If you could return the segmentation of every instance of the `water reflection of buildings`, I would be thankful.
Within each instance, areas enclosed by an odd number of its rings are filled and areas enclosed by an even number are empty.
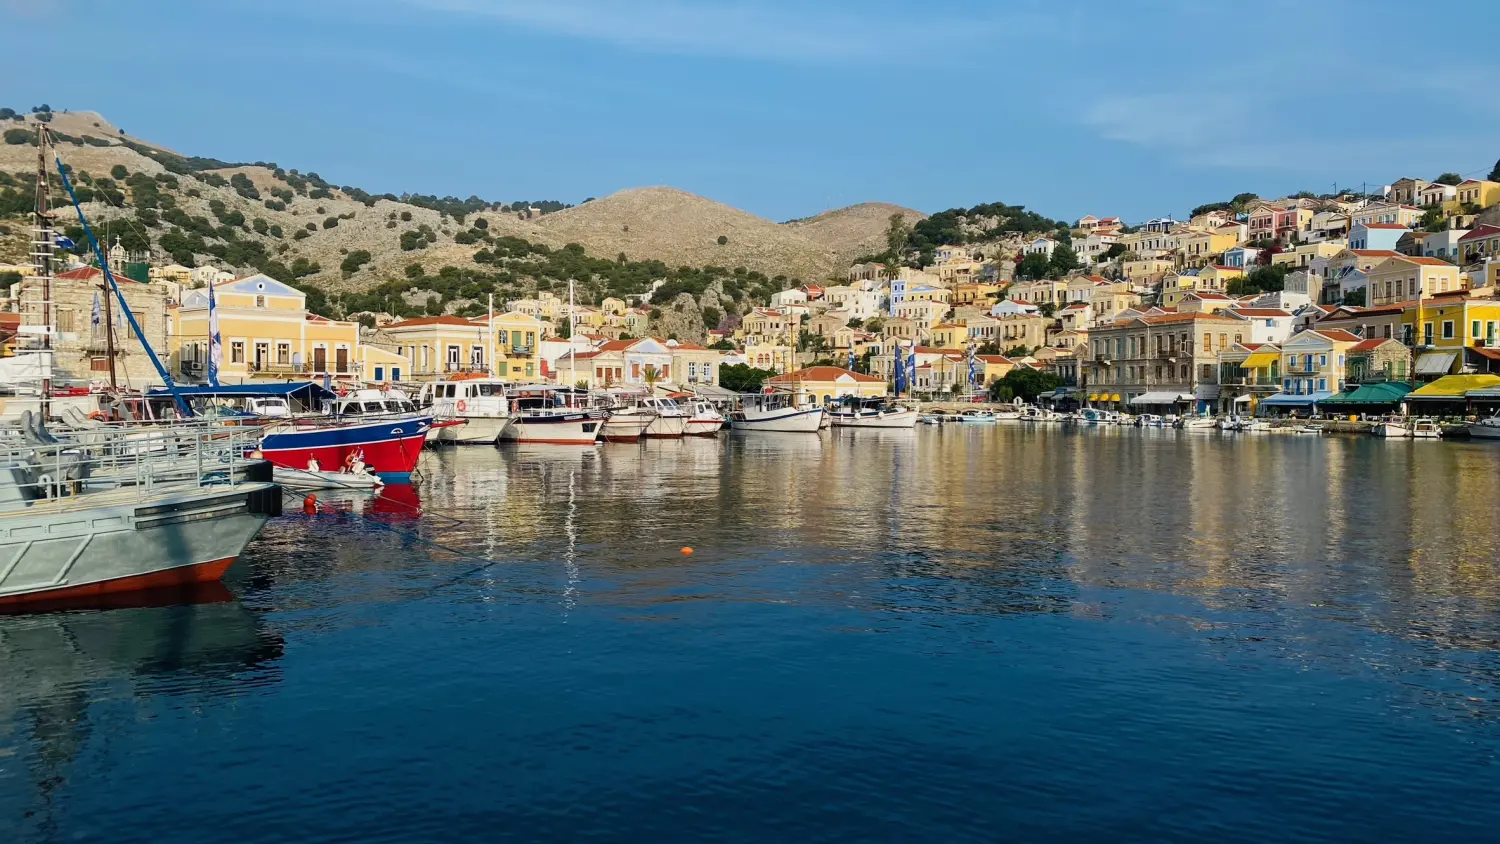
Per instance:
[[[135,595],[136,607],[0,617],[0,745],[13,746],[29,768],[32,790],[27,816],[45,839],[55,833],[51,802],[95,733],[95,709],[122,697],[143,700],[159,695],[196,696],[237,693],[247,682],[262,685],[281,680],[276,664],[283,652],[282,640],[262,625],[260,617],[243,606],[219,583],[204,589]]]

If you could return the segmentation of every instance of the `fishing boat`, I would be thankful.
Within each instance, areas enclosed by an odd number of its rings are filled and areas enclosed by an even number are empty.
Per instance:
[[[679,438],[684,435],[689,413],[671,397],[646,396],[639,400],[639,405],[653,412],[655,416],[643,435],[648,438]]]
[[[502,434],[501,441],[531,444],[592,445],[598,442],[605,420],[605,410],[588,404],[586,393],[571,388],[548,385],[525,385],[511,388],[511,423]]]
[[[656,418],[656,413],[647,408],[632,404],[612,407],[607,410],[601,429],[601,437],[608,442],[637,442],[642,438]]]
[[[715,436],[725,425],[727,419],[709,402],[702,399],[691,399],[688,404],[689,415],[685,425],[684,436]]]
[[[270,516],[280,514],[281,494],[265,461],[254,461],[259,470],[249,473],[234,470],[262,436],[256,427],[194,422],[155,432],[172,447],[142,449],[127,440],[139,432],[120,425],[91,432],[88,445],[37,426],[5,439],[0,453],[0,549],[0,606],[80,599],[219,580]]]
[[[884,398],[867,398],[859,399],[851,397],[843,400],[828,412],[832,426],[844,428],[915,428],[919,415],[917,410],[893,404]]]
[[[741,396],[739,409],[731,413],[732,430],[739,431],[794,433],[816,433],[820,428],[824,413],[822,408],[806,402],[799,401],[799,395],[788,392],[774,392]]]
[[[1273,430],[1273,426],[1269,420],[1262,418],[1251,418],[1242,421],[1238,429],[1243,432],[1252,433],[1264,433]]]
[[[431,441],[452,444],[496,444],[510,422],[509,404],[503,380],[487,378],[463,379],[424,384],[417,397],[417,404],[430,410],[436,423],[460,421],[464,424],[443,425],[435,430]]]
[[[1419,418],[1412,421],[1411,436],[1416,439],[1439,439],[1442,435],[1442,429],[1440,423],[1433,419]]]
[[[943,411],[936,409],[920,415],[918,419],[919,424],[930,425],[942,425],[951,420],[951,416]]]
[[[1396,413],[1382,418],[1373,425],[1371,433],[1377,436],[1385,438],[1411,438],[1412,434],[1410,424],[1406,418]]]
[[[998,421],[1021,421],[1023,414],[1021,410],[1009,405],[1002,405],[993,411],[994,418]]]
[[[996,415],[991,411],[979,409],[971,409],[962,411],[954,417],[955,421],[962,423],[973,424],[994,424],[996,421]]]
[[[259,452],[275,466],[303,471],[313,464],[335,470],[348,469],[360,463],[389,483],[406,483],[415,469],[425,442],[435,426],[432,414],[417,410],[410,401],[378,390],[365,388],[327,402],[325,414],[295,417],[270,430],[261,441]]]
[[[1470,437],[1484,439],[1500,439],[1500,412],[1495,415],[1480,419],[1475,422],[1466,425]]]
[[[1190,417],[1184,417],[1178,420],[1178,427],[1187,430],[1213,430],[1220,427],[1219,420],[1209,416],[1192,416]]]

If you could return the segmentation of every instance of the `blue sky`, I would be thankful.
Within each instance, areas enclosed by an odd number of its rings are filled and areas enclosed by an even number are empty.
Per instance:
[[[0,75],[0,106],[94,109],[132,133],[184,152],[233,160],[271,160],[370,190],[576,201],[636,185],[671,184],[780,221],[870,199],[933,211],[998,199],[1059,218],[1117,214],[1136,221],[1249,190],[1266,195],[1453,171],[1483,176],[1500,156],[1500,55],[1456,38],[1500,25],[1500,5],[1490,0],[1453,0],[1413,21],[1411,5],[1390,0],[1261,0],[1257,5],[1169,0],[1060,3],[1052,0],[416,0],[0,0],[7,72]]]

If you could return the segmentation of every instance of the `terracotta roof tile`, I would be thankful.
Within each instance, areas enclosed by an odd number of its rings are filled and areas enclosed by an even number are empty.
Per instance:
[[[767,382],[774,383],[823,382],[830,382],[842,377],[847,376],[859,382],[872,383],[883,383],[883,379],[832,366],[814,366],[770,378]]]

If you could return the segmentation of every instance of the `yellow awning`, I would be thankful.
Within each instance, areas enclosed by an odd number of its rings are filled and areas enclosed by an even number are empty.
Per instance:
[[[1091,394],[1087,397],[1089,401],[1095,401],[1099,400],[1099,396],[1096,392],[1096,394]]]
[[[1279,352],[1257,352],[1251,354],[1240,366],[1249,369],[1267,367],[1271,364],[1279,360],[1280,356]]]
[[[1408,394],[1405,398],[1461,398],[1471,390],[1500,386],[1500,376],[1485,374],[1474,374],[1470,375],[1451,375],[1440,378]]]
[[[1119,394],[1115,394],[1110,396],[1109,400],[1113,402],[1119,402],[1123,400]]]

